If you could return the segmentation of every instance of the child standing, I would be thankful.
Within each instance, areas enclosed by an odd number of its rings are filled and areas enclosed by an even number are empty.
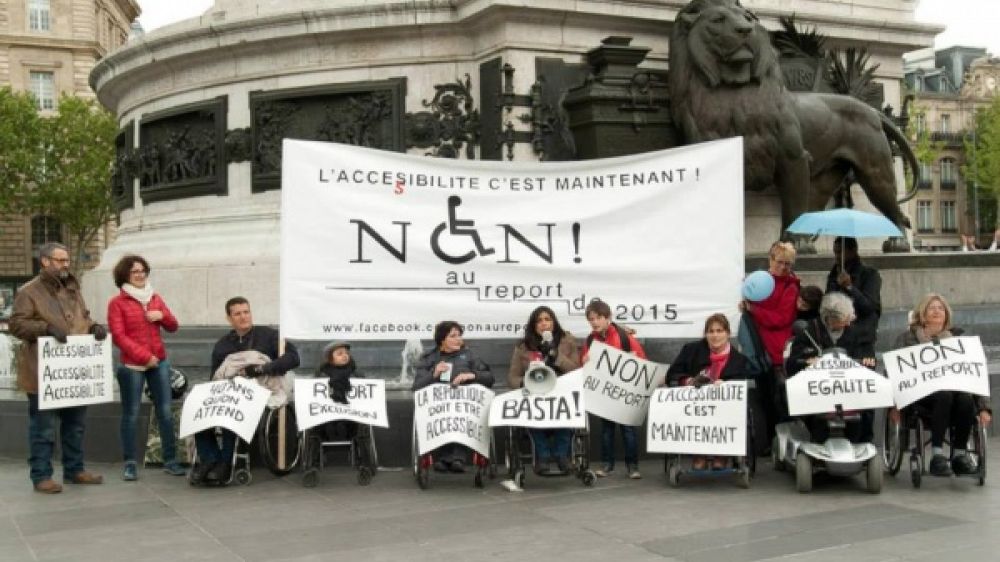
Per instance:
[[[592,333],[588,336],[582,349],[581,365],[587,362],[590,345],[595,340],[646,360],[645,352],[636,338],[625,329],[612,322],[610,305],[596,298],[585,308],[586,318],[592,329]],[[628,477],[634,479],[642,478],[638,466],[638,446],[635,426],[622,425],[602,418],[602,428],[601,453],[603,468],[594,472],[597,476],[604,477],[613,472],[615,462],[614,439],[616,427],[620,427],[623,441]]]

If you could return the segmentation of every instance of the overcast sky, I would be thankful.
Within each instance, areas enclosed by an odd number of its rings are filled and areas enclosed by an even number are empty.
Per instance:
[[[920,0],[916,13],[917,21],[945,24],[948,29],[936,38],[936,47],[941,48],[957,44],[986,47],[994,56],[1000,56],[1000,0]],[[199,16],[213,4],[213,0],[138,0],[142,10],[140,21],[146,32],[177,21]]]

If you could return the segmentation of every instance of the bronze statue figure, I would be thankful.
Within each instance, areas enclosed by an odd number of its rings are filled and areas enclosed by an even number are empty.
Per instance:
[[[753,13],[741,6],[738,0],[693,0],[679,14],[671,32],[669,79],[672,117],[685,145],[734,136],[744,137],[745,188],[758,191],[773,185],[781,197],[782,231],[801,213],[823,209],[848,174],[852,172],[873,205],[901,229],[911,225],[898,206],[890,141],[898,145],[908,164],[916,171],[918,163],[903,135],[883,113],[848,95],[790,92],[785,88],[776,52],[767,33]]]

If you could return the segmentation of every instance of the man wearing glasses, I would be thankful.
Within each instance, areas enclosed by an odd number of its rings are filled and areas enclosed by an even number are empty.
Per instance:
[[[61,444],[64,481],[79,484],[102,484],[103,477],[84,470],[83,441],[86,411],[85,406],[40,411],[38,407],[37,338],[50,336],[65,344],[68,335],[93,334],[98,341],[107,337],[105,328],[92,320],[80,292],[80,285],[70,271],[70,258],[66,247],[57,243],[47,243],[40,248],[41,271],[16,294],[10,325],[12,334],[25,342],[18,365],[18,386],[28,394],[29,404],[30,477],[37,492],[51,494],[61,492],[63,487],[52,479],[53,471],[51,459],[55,441],[56,426],[58,421]]]

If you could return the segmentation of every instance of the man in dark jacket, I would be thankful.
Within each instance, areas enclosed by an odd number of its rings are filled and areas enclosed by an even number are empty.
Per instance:
[[[877,332],[881,309],[880,293],[881,289],[881,277],[876,269],[863,264],[858,254],[858,244],[856,238],[838,237],[834,242],[835,264],[828,275],[827,292],[838,291],[850,297],[853,303],[857,320],[852,324],[862,340],[874,345],[877,340]]]
[[[66,246],[50,242],[40,248],[40,261],[42,268],[39,274],[18,291],[10,323],[11,333],[26,344],[20,353],[18,369],[18,386],[27,393],[29,404],[30,477],[37,492],[51,494],[60,492],[63,487],[52,479],[53,469],[51,464],[57,421],[60,429],[64,481],[80,484],[102,484],[103,477],[84,470],[83,439],[87,407],[83,406],[46,410],[38,410],[38,337],[50,336],[65,344],[68,335],[93,334],[97,340],[104,340],[107,335],[105,328],[92,320],[81,294],[79,283],[70,271],[70,259]]]
[[[212,351],[211,374],[215,373],[230,354],[254,349],[272,360],[262,365],[250,365],[244,368],[242,375],[251,378],[265,376],[280,376],[300,365],[300,359],[296,349],[290,342],[286,342],[284,354],[280,354],[280,336],[278,331],[266,326],[254,326],[249,302],[244,297],[233,297],[226,302],[227,319],[233,329],[217,341]],[[214,428],[196,433],[195,438],[199,460],[199,465],[193,477],[194,482],[223,483],[228,482],[237,436],[232,432],[222,429],[222,447],[217,442]]]

